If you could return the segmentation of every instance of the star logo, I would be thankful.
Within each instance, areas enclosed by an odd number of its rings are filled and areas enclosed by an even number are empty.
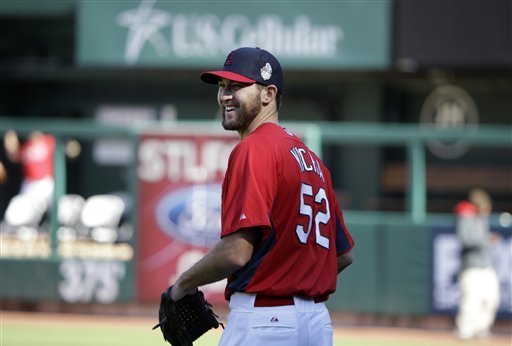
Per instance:
[[[125,59],[126,63],[131,65],[137,62],[141,52],[147,42],[149,42],[161,57],[170,51],[170,45],[160,30],[171,24],[171,15],[165,11],[152,9],[157,0],[143,0],[140,4],[138,8],[124,11],[118,15],[118,24],[125,27],[129,30],[126,42],[125,53]]]

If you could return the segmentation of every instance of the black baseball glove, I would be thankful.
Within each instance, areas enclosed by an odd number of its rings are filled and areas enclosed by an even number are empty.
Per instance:
[[[219,325],[224,326],[217,321],[218,316],[211,309],[212,305],[206,301],[202,292],[198,289],[194,295],[187,295],[176,302],[171,299],[171,294],[172,285],[162,293],[159,311],[159,323],[153,327],[153,330],[160,327],[164,340],[175,346],[192,346],[194,341],[210,329],[219,327]]]

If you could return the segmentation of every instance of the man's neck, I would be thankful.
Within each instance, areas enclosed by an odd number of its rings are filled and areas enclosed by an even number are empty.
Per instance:
[[[249,124],[249,126],[239,132],[239,133],[241,140],[242,140],[257,129],[257,128],[266,123],[271,123],[278,124],[278,114],[277,110],[272,112],[262,112],[255,117],[253,121]]]

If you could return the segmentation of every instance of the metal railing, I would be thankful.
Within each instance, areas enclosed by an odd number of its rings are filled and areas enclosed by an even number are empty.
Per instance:
[[[483,125],[478,127],[469,128],[464,131],[453,129],[442,129],[411,124],[354,123],[336,122],[318,122],[314,123],[298,122],[286,122],[285,126],[299,133],[314,151],[321,153],[322,145],[392,145],[404,146],[407,153],[407,165],[409,173],[409,182],[406,190],[407,204],[406,212],[399,215],[419,224],[424,223],[427,218],[426,163],[426,146],[431,140],[459,141],[479,147],[512,148],[512,126]],[[137,152],[138,135],[151,130],[165,131],[167,129],[192,131],[201,129],[209,131],[223,131],[217,122],[191,121],[183,121],[172,123],[147,123],[133,127],[119,127],[102,125],[90,120],[75,120],[69,119],[0,117],[0,133],[12,129],[23,136],[35,130],[54,134],[57,143],[54,161],[55,181],[54,203],[51,216],[52,228],[51,236],[52,254],[56,254],[57,243],[55,230],[57,226],[56,217],[57,210],[56,201],[65,193],[66,179],[66,161],[64,149],[64,140],[69,137],[79,139],[122,138],[129,139],[134,153]],[[130,182],[129,191],[135,200],[137,195],[136,155],[133,155],[130,172]],[[369,212],[355,212],[356,215],[364,215],[367,220]],[[381,214],[391,215],[394,213],[382,212],[371,212],[372,215]],[[131,220],[135,226],[137,215],[133,213]]]

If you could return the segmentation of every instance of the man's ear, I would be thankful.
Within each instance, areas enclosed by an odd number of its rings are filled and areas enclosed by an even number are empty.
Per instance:
[[[263,88],[262,87],[261,97],[262,101],[264,104],[268,104],[272,102],[272,101],[276,99],[277,92],[277,87],[273,85],[270,85]]]

